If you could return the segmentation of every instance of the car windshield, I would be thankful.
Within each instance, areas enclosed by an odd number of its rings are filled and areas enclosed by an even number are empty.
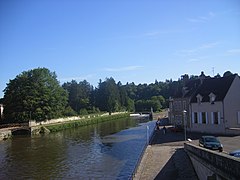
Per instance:
[[[219,142],[216,138],[212,137],[208,137],[204,140],[207,142]]]

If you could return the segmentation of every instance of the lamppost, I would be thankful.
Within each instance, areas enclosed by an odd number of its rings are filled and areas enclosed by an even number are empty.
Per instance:
[[[184,124],[184,139],[186,142],[186,115],[187,111],[185,110],[183,110],[183,114]]]

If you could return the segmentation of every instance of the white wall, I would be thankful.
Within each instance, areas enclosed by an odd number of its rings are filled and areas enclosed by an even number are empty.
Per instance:
[[[207,122],[206,124],[198,123],[197,124],[193,123],[193,118],[191,114],[191,126],[190,131],[206,133],[212,133],[210,134],[219,133],[225,133],[225,126],[223,118],[223,106],[222,102],[216,102],[213,104],[212,104],[209,102],[204,102],[204,103],[197,104],[199,103],[192,103],[191,106],[191,113],[196,112],[198,112],[198,118],[200,118],[200,117],[199,113],[204,112],[208,113],[207,114]],[[220,120],[220,124],[213,124],[212,121],[212,112],[219,112],[220,117],[219,122]]]
[[[238,76],[236,76],[224,100],[225,116],[226,123],[228,128],[240,128],[240,125],[238,121],[238,112],[240,112],[240,80]]]

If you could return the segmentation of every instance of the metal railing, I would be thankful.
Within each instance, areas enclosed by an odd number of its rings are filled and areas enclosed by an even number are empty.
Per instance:
[[[146,150],[146,149],[151,142],[152,140],[155,129],[155,127],[153,128],[150,134],[148,134],[149,133],[148,129],[149,131],[149,126],[146,126],[147,130],[147,137],[146,136],[147,140],[144,146],[143,147],[139,157],[138,158],[133,170],[129,179],[133,179],[135,176],[137,172],[139,166]]]

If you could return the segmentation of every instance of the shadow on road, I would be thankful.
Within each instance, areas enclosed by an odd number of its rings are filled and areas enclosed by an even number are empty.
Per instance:
[[[167,130],[165,134],[162,126],[159,130],[155,130],[150,144],[152,145],[171,146],[175,146],[176,148],[172,155],[164,166],[155,178],[156,180],[160,179],[169,180],[182,179],[191,180],[189,179],[197,180],[198,178],[196,174],[191,161],[187,154],[184,150],[183,146],[185,141],[184,140],[184,132],[172,132],[171,130],[172,126],[166,126]],[[187,138],[189,138],[193,140],[197,140],[202,135],[198,133],[191,133],[191,135],[187,133]]]
[[[161,179],[168,180],[182,179],[187,180],[198,180],[198,178],[193,167],[191,163],[191,161],[186,153],[183,148],[178,148],[171,157],[166,164],[161,170],[158,174],[154,179],[157,180],[163,180]]]

